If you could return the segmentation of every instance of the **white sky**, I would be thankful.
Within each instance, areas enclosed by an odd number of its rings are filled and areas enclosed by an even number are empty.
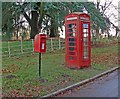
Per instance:
[[[112,1],[112,3],[108,8],[106,11],[106,15],[109,16],[109,17],[112,23],[113,22],[117,27],[118,25],[118,3],[120,0],[101,0],[97,0],[100,1],[100,5],[104,5],[106,1],[108,5],[110,1],[111,2]],[[115,35],[115,30],[111,28],[110,32],[109,30],[110,34]],[[96,3],[98,1],[96,0],[89,0],[87,1],[91,1]]]
[[[99,0],[97,1],[100,1],[100,5],[104,5],[106,1],[108,5],[110,1],[111,2],[112,1],[112,3],[108,8],[106,11],[106,15],[109,16],[110,16],[110,20],[116,25],[118,25],[118,9],[115,8],[118,8],[118,3],[120,0]],[[97,0],[89,0],[87,0],[90,1],[95,2],[96,4]]]

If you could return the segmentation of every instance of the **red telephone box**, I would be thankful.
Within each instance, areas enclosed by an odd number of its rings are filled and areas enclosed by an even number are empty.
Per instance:
[[[38,34],[35,36],[34,45],[34,51],[40,53],[45,53],[46,51],[46,35],[44,34]]]
[[[89,67],[91,62],[91,57],[90,59],[91,54],[91,50],[90,33],[90,16],[88,14],[77,12],[75,12],[70,14],[65,17],[65,26],[66,42],[66,66],[70,68],[76,68],[78,69],[82,67]]]

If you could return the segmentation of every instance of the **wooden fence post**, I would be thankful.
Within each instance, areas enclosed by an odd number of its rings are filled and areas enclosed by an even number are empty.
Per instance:
[[[32,42],[33,52],[34,54],[34,39],[32,39]]]
[[[53,51],[53,39],[51,37],[51,51]]]
[[[59,49],[61,49],[61,41],[59,36]]]
[[[9,58],[11,53],[10,52],[10,45],[8,40],[8,50],[9,56]]]
[[[23,48],[22,39],[21,42],[21,52],[23,55]]]

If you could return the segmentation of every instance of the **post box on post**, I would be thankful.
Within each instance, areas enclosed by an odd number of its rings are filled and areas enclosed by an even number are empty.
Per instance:
[[[34,52],[40,53],[39,54],[39,76],[38,74],[40,80],[41,74],[41,60],[42,62],[41,57],[41,53],[45,53],[46,51],[46,35],[44,34],[37,34],[34,39]]]

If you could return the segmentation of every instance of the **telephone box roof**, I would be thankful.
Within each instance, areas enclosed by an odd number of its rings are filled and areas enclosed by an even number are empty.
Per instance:
[[[74,13],[70,13],[73,14],[85,14],[82,12],[72,12]]]
[[[90,17],[90,15],[86,13],[80,12],[73,12],[65,16],[66,17],[75,16],[73,15],[81,16],[85,16]]]

